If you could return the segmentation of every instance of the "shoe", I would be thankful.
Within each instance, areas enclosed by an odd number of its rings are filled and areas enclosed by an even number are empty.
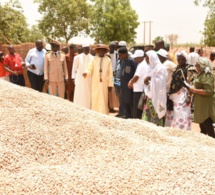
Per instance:
[[[110,110],[109,108],[109,113],[116,113],[117,111],[111,108]]]

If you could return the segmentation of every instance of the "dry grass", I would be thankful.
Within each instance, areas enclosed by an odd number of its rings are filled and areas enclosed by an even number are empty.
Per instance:
[[[69,101],[34,91],[28,88],[22,88],[0,80],[0,194],[88,194],[135,194],[139,195],[146,194],[215,194],[215,179],[214,175],[215,163],[215,140],[196,132],[162,128],[140,120],[128,120],[120,119],[90,111],[75,105]]]

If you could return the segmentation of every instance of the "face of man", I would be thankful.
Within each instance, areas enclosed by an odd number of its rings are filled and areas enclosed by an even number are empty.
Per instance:
[[[144,57],[137,57],[133,59],[135,60],[134,61],[139,64],[140,63],[143,61]]]
[[[68,46],[67,48],[66,46],[62,48],[62,51],[66,54],[68,54],[69,51]]]
[[[9,46],[8,49],[8,50],[11,55],[14,55],[15,51],[14,47],[13,46]]]
[[[42,51],[42,50],[44,47],[43,42],[41,41],[36,41],[36,43],[35,44],[38,51]]]
[[[164,56],[158,55],[159,59],[161,62],[162,63],[166,61],[166,58],[162,57]]]
[[[114,53],[114,51],[116,47],[116,45],[109,45],[109,53],[112,53],[110,54]]]
[[[76,52],[76,47],[70,47],[70,53],[73,54]]]
[[[53,44],[51,44],[51,48],[53,52],[57,52],[59,49],[59,45]]]
[[[147,64],[149,65],[150,64],[149,59],[150,58],[146,55],[145,59]]]
[[[124,59],[128,59],[128,53],[119,53],[119,59],[126,60]]]
[[[106,53],[106,49],[99,49],[98,52],[99,57],[104,57],[105,53]]]
[[[85,55],[88,55],[90,51],[90,47],[83,47],[83,51]]]

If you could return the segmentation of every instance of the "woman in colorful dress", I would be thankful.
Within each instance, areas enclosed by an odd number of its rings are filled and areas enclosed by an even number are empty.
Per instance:
[[[165,126],[177,128],[187,130],[191,130],[191,122],[192,124],[191,115],[191,96],[189,91],[186,87],[186,83],[188,79],[189,65],[187,64],[188,56],[186,52],[185,51],[181,51],[176,54],[178,65],[172,76],[172,80],[170,85],[170,89],[168,93],[167,108],[167,112],[165,120]],[[190,77],[189,80],[191,80]]]
[[[213,129],[213,124],[215,121],[215,103],[214,82],[214,78],[213,73],[210,66],[210,62],[207,58],[201,57],[199,57],[196,67],[198,74],[198,75],[194,82],[194,86],[190,86],[190,90],[194,95],[194,122],[199,123],[200,129],[201,129],[201,133],[208,135],[214,138],[215,138],[214,127]]]
[[[161,63],[155,51],[151,50],[147,52],[146,53],[146,61],[149,67],[148,68],[144,82],[144,90],[146,97],[146,101],[144,105],[142,119],[153,123],[159,126],[163,126],[163,117],[165,116],[166,112],[166,83],[167,73],[166,69]]]

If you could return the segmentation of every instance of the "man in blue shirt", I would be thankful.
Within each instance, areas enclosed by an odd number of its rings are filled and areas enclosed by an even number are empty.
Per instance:
[[[32,88],[40,92],[42,92],[44,83],[44,60],[46,52],[45,48],[44,50],[43,47],[43,41],[39,40],[38,39],[35,43],[35,45],[36,47],[30,50],[29,51],[27,55],[25,60],[27,68],[28,68],[28,77]]]

